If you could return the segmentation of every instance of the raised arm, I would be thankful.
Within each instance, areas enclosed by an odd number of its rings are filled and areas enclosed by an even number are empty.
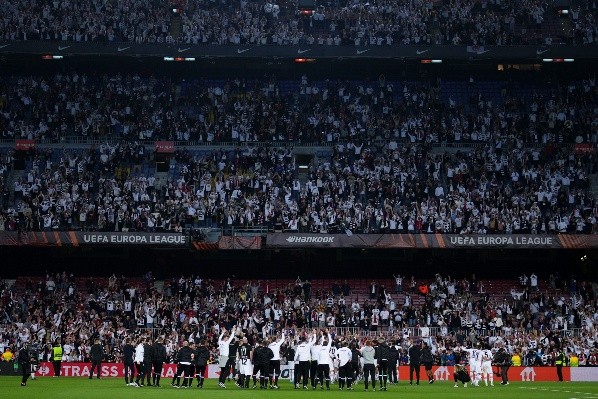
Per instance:
[[[284,341],[286,337],[284,331],[281,334],[281,335],[280,339],[276,342],[278,346],[279,345],[283,345],[282,344]]]

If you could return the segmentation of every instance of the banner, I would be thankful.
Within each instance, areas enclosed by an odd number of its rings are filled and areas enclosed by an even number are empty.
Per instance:
[[[511,249],[524,248],[528,249],[533,248],[598,248],[598,235],[527,235],[523,234],[503,235],[472,235],[438,234],[320,234],[296,233],[276,233],[267,235],[266,248],[327,248],[412,248],[417,249],[440,248],[506,248]]]
[[[556,367],[511,367],[508,372],[509,381],[514,382],[558,382]],[[562,371],[564,381],[598,381],[598,372],[596,367],[581,367],[575,368],[563,367]],[[62,362],[61,377],[89,377],[92,363],[70,363]],[[101,369],[101,377],[124,377],[124,365],[120,363],[103,363]],[[434,366],[432,371],[436,381],[448,381],[453,382],[453,366]],[[52,362],[41,362],[36,373],[37,377],[49,377],[55,375]],[[210,364],[206,369],[204,378],[214,379],[219,377],[220,369],[217,364]],[[293,366],[292,362],[286,365],[281,365],[281,378],[293,381]],[[176,372],[176,364],[164,364],[161,377],[166,378],[172,378]],[[409,366],[398,366],[398,381],[409,381]],[[494,384],[500,384],[500,377],[494,376]],[[494,372],[498,369],[494,367]],[[422,375],[424,375],[422,366]]]
[[[19,139],[15,140],[15,149],[18,151],[27,151],[34,148],[35,146],[35,140]]]
[[[48,232],[32,232],[0,231],[0,246],[134,246],[192,248],[202,251],[220,249],[231,250],[271,248],[342,248],[389,249],[393,248],[414,249],[452,249],[456,248],[483,249],[499,248],[512,249],[583,249],[598,248],[598,235],[456,235],[434,234],[323,234],[293,233],[272,233],[267,235],[265,247],[262,237],[238,237],[222,236],[217,243],[194,243],[190,245],[189,236],[179,233],[111,232],[52,231]]]
[[[0,245],[18,246],[22,245],[29,246],[114,246],[140,246],[163,247],[188,247],[189,241],[189,237],[179,233],[154,233],[132,232],[81,232],[77,231],[61,232],[57,231],[43,232],[25,232],[5,231],[0,233]]]
[[[61,376],[66,377],[90,377],[91,363],[67,362],[63,362],[61,369]],[[101,370],[101,377],[124,377],[124,363],[102,363]],[[54,370],[52,362],[41,362],[35,376],[54,376]],[[166,378],[171,378],[175,376],[177,364],[164,364],[161,377]],[[218,378],[220,370],[217,364],[209,364],[203,376],[206,378]]]
[[[570,369],[571,381],[580,382],[598,382],[598,371],[596,367],[572,367]]]
[[[174,141],[156,141],[155,144],[155,152],[160,153],[174,153],[175,151],[175,145]]]
[[[533,382],[537,381],[548,382],[554,382],[558,381],[556,367],[510,367],[508,371],[508,378],[510,382]],[[453,376],[453,366],[434,366],[432,370],[435,380],[440,381],[454,381]],[[404,381],[409,381],[409,366],[399,366],[399,380]],[[562,369],[564,381],[571,381],[571,368],[565,367]],[[494,380],[495,385],[500,384],[501,378],[495,375]],[[493,367],[493,371],[497,371],[497,367]],[[595,368],[592,372],[596,373]],[[422,376],[423,374],[423,368],[422,366]]]

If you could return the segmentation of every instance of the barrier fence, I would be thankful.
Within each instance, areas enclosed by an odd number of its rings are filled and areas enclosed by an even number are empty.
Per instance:
[[[539,382],[558,382],[556,367],[511,367],[508,372],[509,380],[528,383]],[[563,381],[588,382],[598,381],[598,367],[563,367]],[[62,362],[61,377],[89,377],[92,363],[66,363]],[[101,377],[124,377],[124,365],[120,363],[104,363],[101,367]],[[445,366],[434,366],[432,370],[434,377],[437,381],[453,381],[453,368]],[[37,377],[50,377],[54,375],[54,369],[51,362],[41,362],[36,373]],[[281,366],[281,378],[293,380],[293,372],[294,364],[291,362]],[[218,378],[220,370],[217,364],[209,364],[203,377],[212,379]],[[176,372],[176,364],[165,364],[161,373],[162,378],[173,378]],[[3,375],[17,375],[21,372],[13,367],[13,363],[5,363],[0,370]],[[409,373],[409,366],[397,366],[399,381],[408,381]]]
[[[511,330],[482,330],[462,328],[426,327],[391,328],[387,327],[379,328],[375,331],[362,329],[358,327],[329,327],[328,329],[333,335],[352,336],[357,336],[363,338],[384,336],[382,337],[389,338],[394,336],[420,338],[429,338],[434,340],[438,337],[445,337],[454,334],[461,333],[468,334],[473,331],[479,337],[489,337],[494,336],[511,337],[520,336],[533,333],[542,333],[542,330],[523,329]],[[567,338],[580,338],[585,330],[581,328],[573,328],[565,330],[558,330],[562,337]],[[149,332],[154,339],[169,333],[170,331],[163,328],[148,328],[144,331]]]

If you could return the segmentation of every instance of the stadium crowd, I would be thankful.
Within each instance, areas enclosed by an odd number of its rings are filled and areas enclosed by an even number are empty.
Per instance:
[[[33,155],[27,173],[14,184],[14,200],[0,217],[0,229],[31,231],[83,230],[104,231],[164,231],[181,232],[183,228],[201,228],[266,227],[270,229],[306,232],[497,234],[516,234],[597,233],[598,206],[589,190],[588,174],[596,173],[596,159],[590,155],[577,156],[570,150],[548,146],[542,149],[527,149],[517,146],[494,147],[489,145],[464,152],[439,154],[431,151],[424,145],[393,146],[392,142],[379,146],[351,142],[335,146],[332,155],[313,160],[304,183],[297,177],[291,148],[270,148],[250,147],[193,153],[187,150],[177,151],[173,171],[164,187],[156,188],[153,173],[144,174],[138,171],[149,156],[142,146],[131,144],[113,146],[106,144],[90,150],[39,150]]]
[[[66,136],[105,138],[107,143],[86,149],[34,149],[26,156],[27,172],[9,188],[5,179],[16,155],[12,150],[2,153],[0,167],[1,206],[0,229],[19,230],[181,231],[184,227],[217,227],[222,228],[264,226],[302,232],[368,232],[525,233],[594,233],[598,207],[590,193],[588,175],[596,173],[595,154],[577,154],[568,143],[598,143],[595,117],[596,90],[594,78],[559,83],[548,91],[531,83],[504,82],[487,90],[484,82],[462,82],[469,95],[457,97],[444,82],[389,82],[381,75],[377,81],[351,82],[311,82],[304,75],[299,82],[229,80],[225,81],[186,81],[167,78],[114,75],[94,77],[72,73],[44,77],[5,77],[0,90],[0,133],[4,139],[41,139],[60,143]],[[234,150],[202,151],[178,150],[167,183],[156,188],[152,154],[137,139],[213,144],[224,142],[242,144]],[[308,178],[298,178],[292,146],[294,142],[334,144],[332,155],[319,156],[311,163]],[[476,148],[442,154],[430,148],[431,143],[479,143]],[[288,147],[268,148],[252,145],[256,141],[287,142]]]
[[[8,0],[0,4],[0,39],[9,41],[38,40],[85,42],[173,43],[235,45],[355,45],[359,46],[400,44],[410,45],[464,44],[474,46],[497,45],[566,43],[579,45],[596,43],[596,9],[592,2],[584,1],[570,9],[570,13],[559,15],[556,1],[480,1],[464,0],[455,2],[403,1],[372,0],[367,2],[342,0],[320,5],[311,13],[299,13],[292,2],[248,1],[155,1],[149,3],[137,0],[126,0],[114,5],[95,0],[57,0],[32,3],[22,0]]]
[[[0,345],[2,352],[13,353],[25,343],[36,348],[41,359],[48,360],[53,344],[61,343],[64,361],[89,361],[91,344],[98,339],[104,347],[104,361],[121,361],[125,339],[161,338],[165,345],[168,359],[173,360],[184,341],[207,344],[212,358],[218,360],[218,337],[225,331],[237,330],[237,336],[245,335],[253,343],[267,337],[285,334],[286,338],[282,344],[281,357],[292,362],[298,339],[307,331],[329,329],[335,344],[351,339],[362,345],[368,339],[383,337],[397,350],[396,364],[408,364],[407,347],[419,339],[429,343],[437,365],[451,365],[453,349],[463,346],[473,347],[480,343],[484,347],[495,349],[502,347],[511,355],[519,355],[523,365],[554,365],[556,350],[565,349],[568,355],[578,355],[580,365],[596,365],[597,337],[596,284],[551,275],[548,283],[540,281],[535,274],[512,281],[512,292],[486,294],[483,285],[490,286],[492,281],[479,281],[473,276],[461,279],[437,274],[432,280],[418,283],[411,276],[411,282],[399,275],[395,289],[373,280],[371,290],[361,297],[352,292],[350,280],[332,282],[330,287],[314,290],[309,281],[298,279],[285,286],[269,289],[271,282],[226,280],[212,281],[196,276],[183,276],[166,281],[162,290],[157,291],[151,271],[142,279],[131,280],[113,275],[108,279],[88,278],[83,282],[64,272],[38,279],[27,278],[24,283],[10,287],[3,283]],[[422,297],[417,306],[414,301],[417,295]],[[423,285],[428,288],[425,292],[417,287]]]
[[[53,76],[3,76],[0,92],[0,134],[3,139],[34,139],[61,142],[67,136],[137,140],[169,140],[206,143],[267,141],[313,143],[329,143],[347,140],[393,139],[399,142],[455,143],[475,143],[517,141],[536,144],[551,143],[598,142],[594,105],[597,101],[595,76],[588,76],[578,80],[559,80],[547,86],[545,81],[476,82],[473,77],[467,82],[444,82],[440,79],[432,82],[389,81],[382,74],[377,80],[355,81],[310,81],[304,74],[299,81],[279,81],[270,77],[260,80],[231,79],[226,81],[194,80],[119,74],[93,77],[76,73],[60,73]]]

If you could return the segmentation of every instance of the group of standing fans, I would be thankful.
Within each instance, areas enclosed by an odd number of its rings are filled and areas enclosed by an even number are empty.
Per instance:
[[[218,364],[221,369],[219,384],[224,388],[228,378],[236,378],[237,385],[249,388],[256,386],[277,388],[283,364],[297,389],[330,387],[332,382],[339,381],[339,387],[350,390],[357,378],[365,380],[367,389],[382,388],[397,381],[397,365],[411,365],[410,381],[418,385],[420,366],[424,366],[429,382],[433,383],[432,365],[451,367],[462,364],[472,357],[463,347],[476,350],[491,349],[494,365],[534,366],[553,365],[559,370],[569,362],[572,366],[597,365],[595,298],[591,287],[570,283],[573,302],[569,298],[550,306],[549,297],[523,294],[520,299],[498,301],[486,298],[482,308],[475,300],[473,276],[464,293],[447,292],[447,303],[461,310],[440,307],[438,312],[448,318],[460,316],[460,323],[447,322],[433,331],[433,316],[409,316],[410,312],[422,312],[435,304],[443,284],[430,283],[425,305],[416,306],[411,303],[396,306],[401,318],[397,324],[374,330],[357,327],[329,326],[311,314],[333,312],[325,309],[326,295],[300,279],[286,288],[273,289],[271,285],[260,295],[260,282],[248,282],[241,286],[228,279],[220,290],[218,282],[191,277],[170,282],[160,297],[154,290],[144,290],[124,279],[110,278],[106,286],[126,294],[120,299],[86,281],[88,300],[65,288],[71,284],[76,287],[74,276],[47,276],[46,291],[43,284],[25,283],[25,294],[5,289],[2,296],[5,305],[3,319],[10,322],[0,332],[2,359],[13,360],[14,348],[22,348],[17,356],[23,365],[35,365],[28,359],[52,361],[55,376],[60,376],[61,362],[92,362],[91,377],[100,376],[102,362],[121,362],[125,364],[126,384],[140,386],[161,385],[159,375],[173,377],[162,370],[163,363],[178,363],[178,368],[172,385],[185,387],[202,386],[207,364]],[[535,320],[515,325],[510,322],[501,327],[483,328],[475,323],[467,324],[469,303],[473,313],[476,309],[501,311],[505,321],[529,313],[542,317],[536,327]],[[352,305],[345,305],[348,315],[356,319],[377,315],[367,302],[361,303],[354,297]],[[554,320],[571,313],[571,309],[585,310],[568,325],[577,327],[575,331],[544,321],[551,313]],[[483,352],[479,352],[480,362],[469,376],[474,385],[483,381]],[[56,309],[51,306],[63,297],[68,292],[65,308]],[[341,288],[335,282],[329,297],[331,309],[335,307],[334,292]],[[27,309],[49,316],[32,319],[24,313]],[[185,304],[169,311],[169,305],[182,298]],[[488,384],[493,385],[490,368],[486,367]],[[551,289],[560,286],[551,275]],[[347,280],[342,287],[350,293],[350,285]],[[419,327],[408,328],[411,318]],[[503,320],[489,314],[486,320]],[[339,321],[344,315],[339,307]],[[377,308],[384,309],[382,299]]]

